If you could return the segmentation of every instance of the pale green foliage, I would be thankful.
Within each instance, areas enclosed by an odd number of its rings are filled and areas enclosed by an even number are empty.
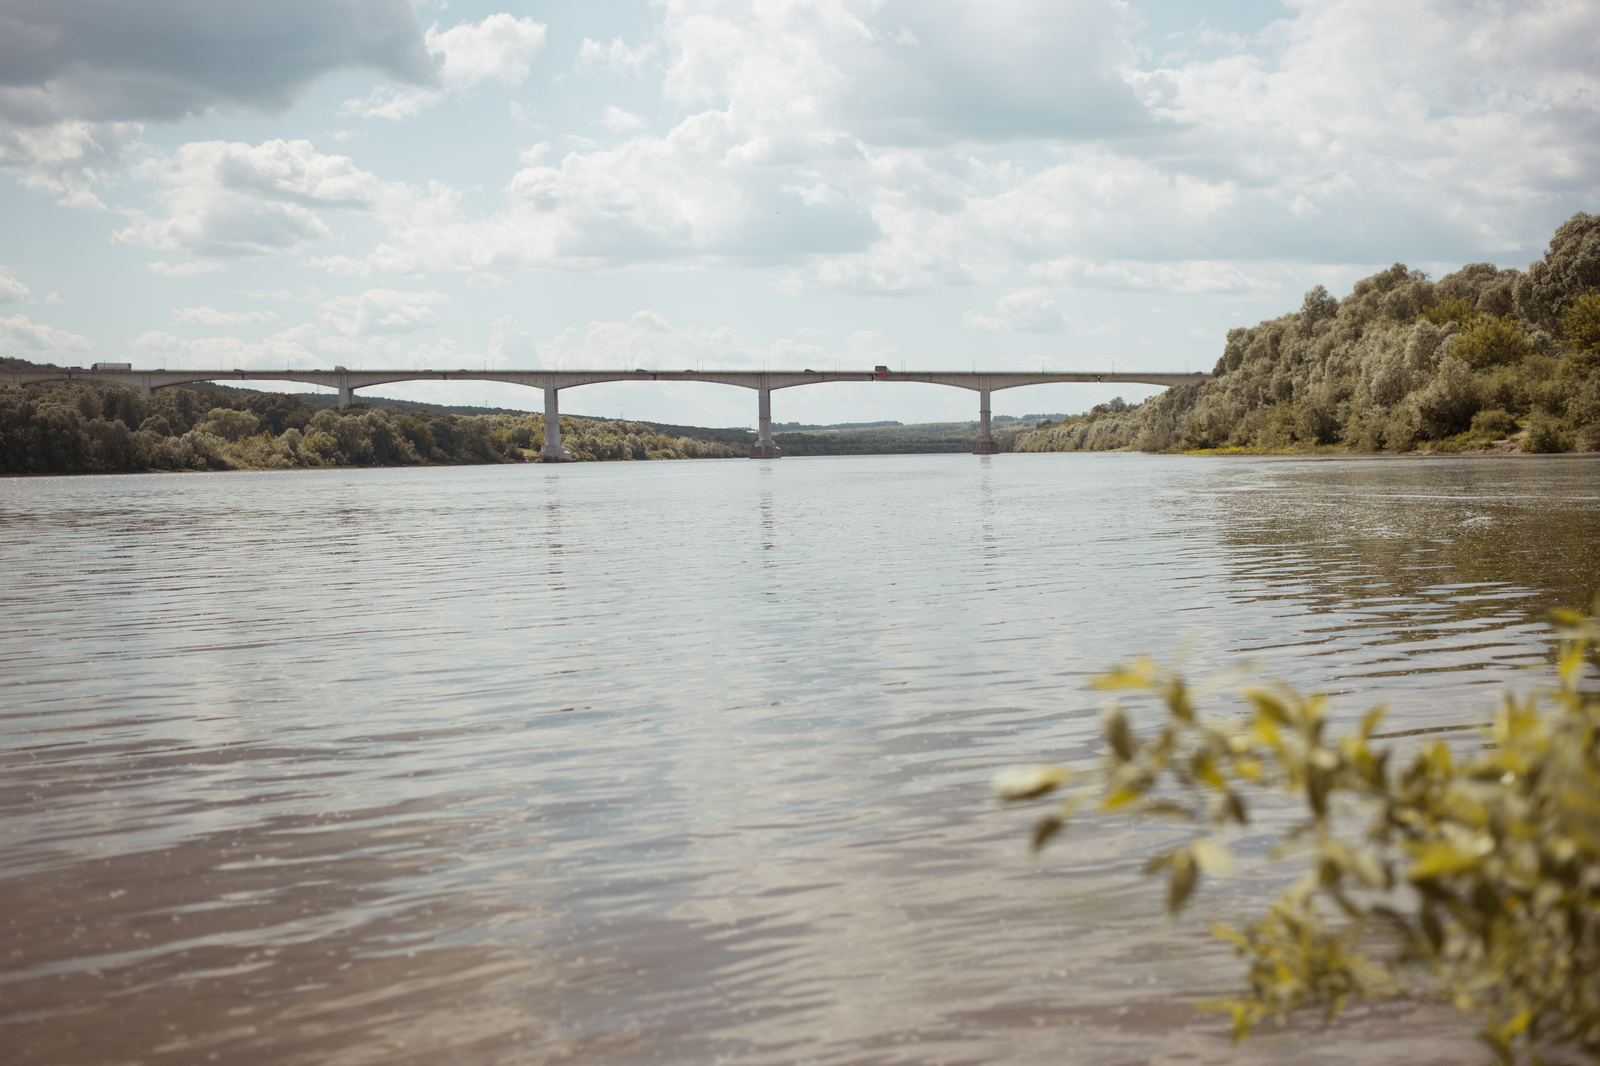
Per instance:
[[[1527,436],[1521,442],[1521,451],[1533,453],[1557,453],[1569,451],[1574,447],[1571,438],[1565,433],[1559,420],[1544,412],[1536,412],[1530,417]]]
[[[1420,445],[1444,452],[1486,443],[1456,440],[1478,409],[1500,409],[1520,418],[1539,409],[1562,421],[1566,439],[1600,440],[1600,427],[1567,412],[1568,403],[1590,375],[1600,372],[1600,349],[1574,346],[1574,338],[1588,337],[1589,314],[1600,332],[1600,304],[1582,304],[1586,287],[1600,278],[1600,217],[1579,213],[1558,229],[1546,258],[1525,273],[1484,263],[1469,264],[1435,281],[1401,263],[1356,282],[1347,298],[1336,300],[1320,285],[1306,294],[1301,310],[1229,332],[1211,380],[1161,393],[1113,420],[1074,419],[1017,436],[1018,451],[1095,450],[1120,447],[1164,451],[1212,449],[1263,451],[1344,449],[1403,451]],[[1555,317],[1571,313],[1561,319],[1567,346],[1557,343]]]
[[[255,432],[259,425],[259,418],[251,412],[224,408],[215,408],[210,411],[205,422],[199,424],[196,428],[230,442],[236,441]]]
[[[1248,715],[1220,721],[1206,719],[1196,706],[1200,694],[1175,673],[1142,659],[1096,680],[1097,688],[1154,697],[1166,709],[1155,731],[1136,730],[1122,705],[1111,704],[1103,723],[1109,753],[1092,772],[1037,766],[997,777],[994,788],[1007,802],[1066,795],[1034,828],[1035,848],[1054,838],[1073,814],[1087,808],[1180,819],[1196,830],[1185,844],[1153,856],[1146,870],[1167,875],[1169,911],[1181,911],[1203,876],[1225,873],[1233,861],[1225,845],[1231,831],[1250,823],[1252,799],[1264,793],[1286,794],[1304,806],[1304,816],[1285,831],[1277,855],[1302,862],[1305,871],[1260,918],[1241,927],[1215,929],[1248,960],[1248,991],[1208,1007],[1229,1011],[1239,1040],[1261,1021],[1315,1006],[1331,1021],[1350,998],[1390,995],[1412,982],[1430,986],[1483,1019],[1482,1037],[1503,1061],[1553,1043],[1600,1056],[1600,697],[1583,680],[1600,627],[1596,619],[1564,613],[1558,688],[1543,698],[1506,695],[1486,731],[1487,746],[1457,752],[1441,740],[1420,744],[1405,755],[1375,742],[1382,711],[1372,710],[1352,733],[1333,733],[1327,699],[1272,686],[1244,688]]]

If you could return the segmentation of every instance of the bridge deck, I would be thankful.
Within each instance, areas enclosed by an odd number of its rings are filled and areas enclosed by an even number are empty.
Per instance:
[[[1120,372],[887,372],[854,371],[602,370],[337,370],[152,370],[102,371],[73,367],[0,371],[0,381],[19,387],[48,381],[77,380],[126,385],[147,392],[167,386],[204,382],[218,383],[284,381],[350,390],[403,381],[491,381],[544,389],[563,389],[589,384],[622,381],[692,381],[768,390],[839,381],[882,381],[927,383],[984,391],[1051,383],[1134,383],[1171,386],[1206,380],[1211,375],[1130,371]]]

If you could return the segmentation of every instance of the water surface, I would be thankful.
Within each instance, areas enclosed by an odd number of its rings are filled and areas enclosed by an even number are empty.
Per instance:
[[[29,479],[0,481],[6,639],[0,645],[0,892],[0,1039],[19,1063],[1002,1063],[1478,1061],[1469,1022],[1424,1003],[1365,1008],[1329,1034],[1308,1025],[1262,1036],[1236,1058],[1219,1019],[1194,1014],[1191,1001],[1232,987],[1238,966],[1203,930],[1261,899],[1267,883],[1241,880],[1207,896],[1192,920],[1169,926],[1137,868],[1165,828],[1084,825],[1035,863],[1022,845],[1029,814],[995,811],[984,786],[995,769],[1021,761],[1092,758],[1098,710],[1084,680],[1133,652],[1184,658],[1196,675],[1250,659],[1297,684],[1338,693],[1341,714],[1388,702],[1394,729],[1481,721],[1498,685],[1548,676],[1550,606],[1582,606],[1600,582],[1600,465],[1581,459],[1306,461],[1068,454],[886,457]]]

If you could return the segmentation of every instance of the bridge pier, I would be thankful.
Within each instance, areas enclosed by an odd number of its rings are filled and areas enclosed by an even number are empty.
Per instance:
[[[991,432],[991,420],[990,389],[980,389],[980,430],[979,435],[973,446],[972,454],[979,455],[987,455],[998,454],[1000,450],[998,443],[993,438]]]
[[[338,407],[343,408],[353,402],[354,398],[354,388],[341,386],[338,389],[339,396]]]
[[[542,462],[572,462],[574,458],[560,444],[560,427],[557,395],[559,390],[555,388],[544,388],[544,443],[539,455]]]
[[[773,459],[781,457],[781,452],[772,439],[771,424],[771,410],[770,389],[763,387],[758,389],[758,411],[759,419],[758,440],[752,447],[750,455],[751,459]]]

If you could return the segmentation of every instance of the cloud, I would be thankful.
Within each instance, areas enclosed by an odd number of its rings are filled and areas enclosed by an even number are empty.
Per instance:
[[[45,324],[32,322],[27,316],[19,314],[6,318],[0,318],[0,354],[15,356],[44,355],[92,349],[93,345],[89,339],[81,335],[55,329]]]
[[[1133,9],[1112,0],[817,1],[789,6],[715,0],[662,0],[656,46],[583,40],[576,66],[634,74],[656,63],[677,125],[658,134],[614,104],[604,121],[627,140],[613,146],[551,135],[564,154],[536,145],[502,184],[498,209],[463,209],[464,192],[438,182],[401,187],[296,142],[205,148],[156,169],[166,207],[152,218],[134,214],[120,236],[153,247],[218,257],[299,251],[329,235],[334,212],[364,211],[384,230],[375,246],[306,261],[339,276],[396,277],[458,271],[485,282],[517,269],[689,268],[730,263],[781,267],[781,288],[909,295],[955,284],[1221,294],[1273,292],[1307,263],[1374,263],[1408,246],[1477,259],[1541,244],[1554,220],[1600,204],[1600,88],[1582,6],[1555,0],[1464,9],[1454,0],[1422,0],[1401,10],[1362,0],[1293,7],[1255,36],[1233,37],[1202,55],[1153,59],[1132,45]],[[434,82],[394,80],[378,103],[524,80],[546,37],[541,24],[499,15],[420,35]],[[1061,328],[1018,307],[971,312],[970,328],[1018,330]],[[324,194],[309,177],[276,183],[259,175],[342,165],[354,194]]]
[[[402,119],[438,102],[447,93],[462,95],[490,80],[511,87],[520,86],[531,72],[531,65],[545,44],[547,26],[530,18],[517,18],[507,13],[496,13],[478,23],[463,22],[442,33],[435,23],[425,34],[425,47],[438,68],[442,89],[388,84],[379,85],[364,99],[346,101],[342,110],[366,117]]]
[[[0,167],[17,173],[23,186],[53,195],[61,205],[103,211],[104,205],[91,188],[121,166],[124,156],[138,141],[144,127],[139,123],[72,120],[34,127],[10,120],[0,110]]]
[[[438,322],[439,317],[432,307],[449,301],[450,296],[436,291],[404,292],[387,289],[371,289],[357,296],[336,297],[323,302],[321,317],[337,332],[348,336],[370,334],[391,334],[412,332]]]
[[[490,340],[485,353],[496,366],[535,367],[541,365],[537,345],[530,333],[522,329],[514,317],[507,315],[496,319],[491,326]]]
[[[25,2],[7,4],[0,12],[0,166],[17,172],[27,186],[55,194],[63,203],[92,208],[102,206],[90,188],[117,167],[147,122],[171,122],[220,110],[282,112],[315,80],[342,70],[370,68],[403,85],[430,85],[439,80],[408,0],[291,0],[229,9],[227,17],[198,17],[190,0],[149,0],[136,4]]]
[[[4,272],[0,272],[0,303],[7,302],[22,302],[28,299],[31,291],[28,286]]]
[[[841,0],[785,5],[720,3],[713,0],[676,0],[666,5],[663,32],[671,51],[664,85],[668,96],[686,103],[725,106],[757,118],[786,116],[802,135],[817,130],[844,130],[875,146],[940,146],[961,142],[1006,143],[1020,139],[1125,135],[1149,120],[1124,75],[1134,64],[1129,9],[1107,0],[896,0],[868,5]]]
[[[293,366],[316,367],[331,361],[322,357],[328,347],[323,337],[314,325],[305,324],[281,331],[259,341],[248,341],[232,336],[186,339],[161,331],[148,331],[135,338],[129,346],[150,357],[160,358],[174,366],[187,362],[192,367],[252,366],[257,367]]]
[[[46,306],[63,306],[67,302],[55,291],[51,291],[43,301]]]
[[[190,262],[170,265],[164,261],[153,261],[146,264],[143,270],[154,275],[169,277],[189,277],[224,270],[223,264],[208,260],[197,260]]]
[[[620,37],[616,37],[607,45],[584,37],[576,58],[575,66],[580,70],[588,70],[597,67],[605,67],[616,73],[640,77],[645,66],[659,52],[656,44],[647,44],[631,50]]]
[[[153,216],[137,210],[125,211],[132,224],[114,234],[117,240],[172,252],[233,257],[288,253],[331,235],[318,210],[371,210],[384,189],[374,176],[357,168],[347,156],[318,154],[310,142],[274,140],[255,146],[228,141],[192,142],[181,146],[175,157],[154,163],[144,171],[164,185],[165,216]]]
[[[279,320],[279,316],[273,312],[254,311],[242,312],[232,312],[222,311],[206,306],[175,310],[174,323],[192,324],[209,327],[226,327],[255,324]]]
[[[622,132],[627,130],[638,129],[644,125],[644,121],[638,116],[613,105],[607,107],[601,120],[602,124],[614,132]]]
[[[594,320],[581,331],[571,327],[550,340],[532,343],[539,365],[547,368],[620,367],[671,368],[753,368],[799,362],[803,365],[824,365],[835,356],[819,345],[787,340],[762,345],[732,327],[706,328],[697,326],[673,327],[651,311],[640,311],[627,322]]]
[[[996,314],[989,317],[970,310],[964,312],[963,325],[964,329],[1006,333],[1025,333],[1046,334],[1063,332],[1070,326],[1070,321],[1057,306],[1053,296],[1047,289],[1031,288],[1000,297],[996,303]]]

